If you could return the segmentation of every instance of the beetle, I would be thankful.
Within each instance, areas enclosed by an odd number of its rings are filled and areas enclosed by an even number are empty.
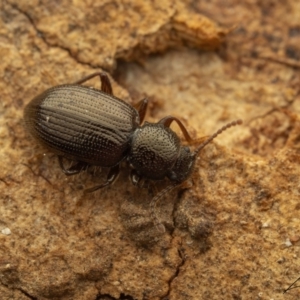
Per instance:
[[[121,162],[126,159],[131,169],[131,180],[134,185],[138,185],[141,179],[152,180],[161,180],[167,177],[172,183],[156,195],[152,200],[150,206],[156,225],[162,227],[155,214],[155,206],[158,200],[168,192],[189,178],[194,168],[196,158],[201,150],[218,135],[229,127],[241,124],[241,119],[230,123],[223,127],[201,144],[192,152],[189,146],[182,145],[179,136],[170,128],[171,122],[176,122],[188,143],[194,142],[182,122],[174,116],[168,116],[155,123],[143,122],[146,113],[148,102],[147,98],[140,101],[137,108],[114,96],[111,84],[108,75],[103,72],[95,72],[71,84],[55,86],[43,92],[27,104],[24,111],[24,119],[28,130],[33,137],[57,155],[61,169],[67,175],[77,174],[91,165],[109,168],[106,181],[101,184],[86,190],[86,192],[92,192],[112,184],[118,176]],[[81,85],[85,82],[97,76],[101,79],[101,90]],[[65,169],[63,161],[64,157],[76,161],[75,165]]]

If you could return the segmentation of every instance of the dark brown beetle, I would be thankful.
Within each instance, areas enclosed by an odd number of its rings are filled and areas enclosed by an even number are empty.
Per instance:
[[[120,162],[126,158],[132,168],[131,179],[133,184],[137,185],[142,178],[152,180],[161,180],[167,177],[172,183],[154,197],[151,203],[152,211],[157,225],[161,225],[155,215],[154,208],[157,201],[165,194],[188,178],[193,170],[194,164],[198,153],[221,132],[230,127],[241,123],[240,120],[232,122],[223,127],[203,143],[192,153],[189,147],[183,146],[177,134],[169,128],[173,120],[178,124],[185,138],[189,143],[193,141],[181,121],[174,117],[170,116],[163,118],[157,123],[150,123],[146,122],[141,126],[144,119],[148,102],[147,98],[141,101],[138,110],[120,99],[113,96],[112,88],[108,77],[105,73],[96,72],[74,83],[52,87],[36,97],[26,106],[24,113],[25,122],[30,133],[41,143],[58,155],[60,165],[63,171],[67,175],[77,174],[90,165],[94,165],[110,168],[105,182],[86,191],[91,192],[109,185],[115,181],[119,172]],[[101,90],[80,85],[95,76],[100,76],[101,84]],[[63,164],[63,157],[77,161],[76,165],[66,169]]]

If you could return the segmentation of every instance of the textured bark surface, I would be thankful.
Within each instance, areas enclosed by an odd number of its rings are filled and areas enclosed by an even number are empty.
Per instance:
[[[20,1],[9,0],[0,2],[0,72],[1,76],[0,133],[0,290],[1,299],[293,299],[299,298],[300,288],[283,293],[284,289],[300,275],[300,221],[299,217],[300,133],[299,75],[300,61],[300,4],[298,0],[278,1],[220,1],[138,1]],[[86,195],[83,190],[104,181],[107,170],[92,169],[77,176],[67,177],[61,172],[55,156],[35,143],[23,127],[23,108],[32,98],[50,86],[72,82],[99,69],[108,70],[115,80],[113,86],[115,95],[133,104],[146,96],[151,100],[146,120],[154,122],[168,115],[180,118],[194,138],[208,136],[230,121],[242,117],[244,125],[228,130],[201,152],[193,175],[187,184],[164,197],[157,206],[157,214],[167,228],[165,233],[158,232],[151,218],[149,204],[153,194],[167,185],[168,181],[156,184],[154,191],[134,188],[128,179],[129,171],[125,164],[117,182],[111,187]],[[88,84],[99,87],[98,79]]]

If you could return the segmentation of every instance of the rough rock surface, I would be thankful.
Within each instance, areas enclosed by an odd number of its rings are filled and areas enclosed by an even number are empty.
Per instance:
[[[111,1],[25,1],[5,0],[0,3],[0,87],[1,93],[0,116],[0,299],[269,299],[299,299],[300,288],[283,292],[300,274],[300,221],[299,217],[300,135],[299,73],[300,63],[300,4],[298,0],[276,1],[239,1],[235,0],[189,1]],[[72,177],[66,177],[61,171],[55,156],[35,143],[26,132],[22,119],[24,106],[36,95],[50,86],[72,82],[99,69],[108,70],[114,76],[113,86],[115,95],[133,104],[146,95],[152,101],[146,119],[154,122],[169,114],[182,119],[193,138],[207,136],[230,121],[242,117],[244,125],[228,130],[201,152],[193,176],[186,184],[164,197],[157,206],[157,213],[167,229],[165,233],[159,232],[151,219],[149,204],[154,192],[166,186],[168,182],[157,183],[153,190],[134,188],[128,180],[129,172],[125,165],[117,182],[111,187],[86,195],[83,190],[104,180],[107,170],[92,169]],[[98,79],[88,83],[99,87]]]

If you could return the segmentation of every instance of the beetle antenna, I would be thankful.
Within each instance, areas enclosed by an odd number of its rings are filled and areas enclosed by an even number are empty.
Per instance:
[[[200,144],[200,146],[195,150],[194,155],[197,156],[202,149],[214,139],[223,132],[229,128],[237,125],[241,125],[243,122],[240,118],[239,120],[233,121],[222,127],[216,132],[207,139],[207,140]]]
[[[168,186],[157,194],[157,195],[152,198],[150,205],[151,217],[153,220],[154,224],[160,232],[164,233],[165,231],[165,227],[161,222],[158,217],[156,213],[156,207],[158,203],[159,200],[166,194],[172,190],[179,184],[176,183],[174,183]]]

